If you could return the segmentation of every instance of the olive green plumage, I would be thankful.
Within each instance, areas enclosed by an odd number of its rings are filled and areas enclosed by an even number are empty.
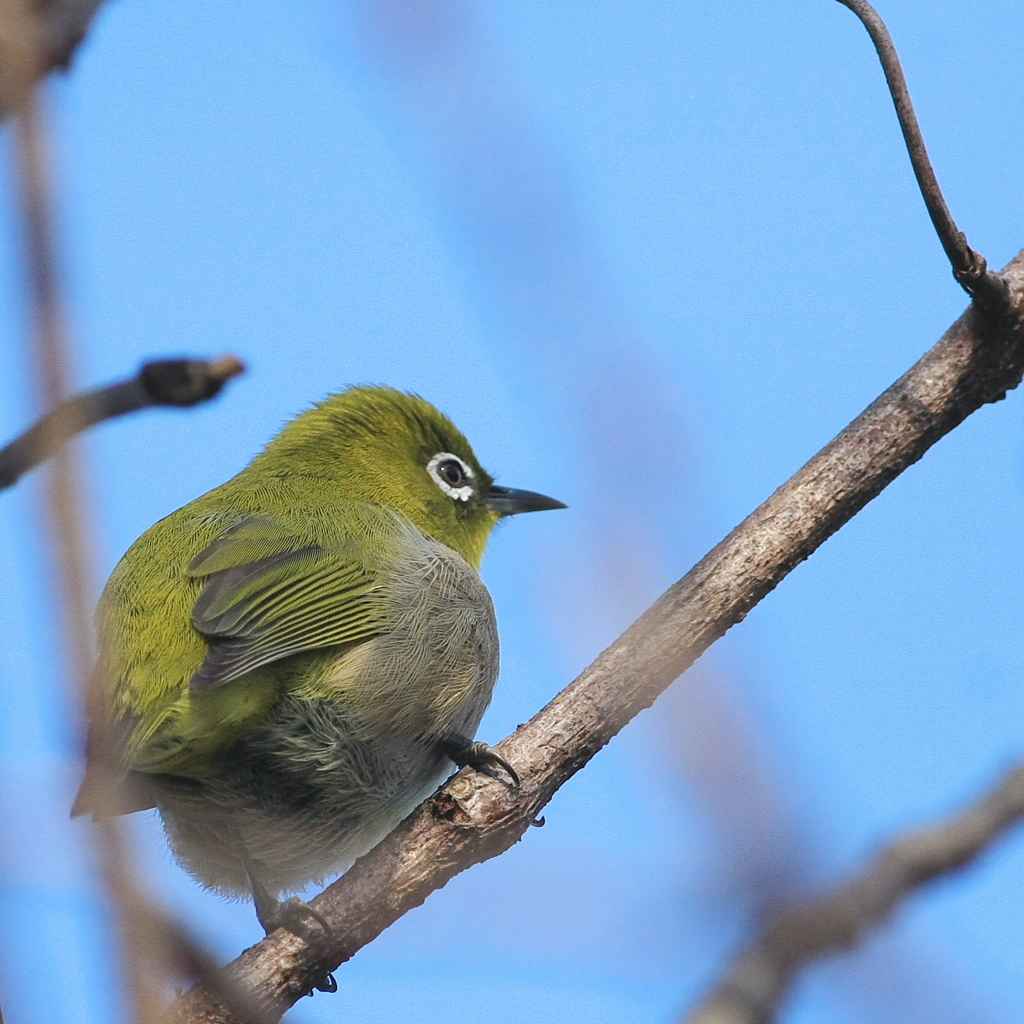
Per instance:
[[[135,543],[112,573],[98,606],[99,676],[118,760],[136,784],[115,811],[157,806],[178,859],[205,885],[229,893],[253,892],[265,927],[283,923],[269,894],[292,890],[341,869],[381,838],[452,769],[452,761],[494,763],[492,755],[467,752],[497,676],[498,642],[490,598],[477,574],[489,534],[503,514],[563,506],[544,496],[495,487],[456,427],[425,400],[390,389],[361,386],[331,397],[295,419],[236,477],[157,523]],[[76,815],[111,806],[88,774],[75,805]]]

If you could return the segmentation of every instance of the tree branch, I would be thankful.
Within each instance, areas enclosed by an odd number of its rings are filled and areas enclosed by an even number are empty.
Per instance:
[[[815,899],[782,911],[773,917],[737,957],[708,996],[685,1018],[686,1024],[767,1024],[774,1019],[798,971],[811,961],[857,945],[867,931],[882,923],[907,897],[925,885],[969,865],[1024,818],[1024,766],[1018,765],[1004,775],[993,788],[965,809],[937,826],[906,834],[884,848],[856,875]]]
[[[97,423],[146,408],[158,406],[189,407],[214,398],[228,380],[245,370],[244,364],[235,356],[227,355],[213,360],[174,359],[149,362],[143,365],[136,376],[68,399],[0,450],[0,490],[11,486],[25,473],[50,457],[71,438]]]
[[[993,312],[1004,312],[1009,301],[1005,283],[999,275],[988,270],[985,258],[970,247],[965,236],[957,227],[948,208],[931,164],[894,43],[883,20],[867,0],[836,0],[856,14],[867,30],[881,62],[917,182],[935,230],[952,267],[954,277],[971,296]]]
[[[1024,367],[1024,254],[1020,253],[1004,271],[1014,301],[1015,323],[989,317],[972,306],[919,362],[717,546],[544,709],[499,746],[523,778],[517,794],[486,778],[464,771],[415,811],[386,839],[312,902],[331,924],[334,933],[308,942],[278,930],[227,967],[231,979],[271,1014],[283,1014],[326,969],[334,969],[461,870],[499,854],[518,841],[554,793],[642,709],[646,707],[709,646],[749,612],[783,578],[933,444],[983,404],[1000,399],[1020,382]],[[175,1003],[176,1019],[189,1024],[225,1024],[234,1020],[207,991],[197,987]]]

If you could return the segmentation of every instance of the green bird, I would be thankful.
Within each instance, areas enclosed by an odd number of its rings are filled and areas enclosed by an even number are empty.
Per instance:
[[[516,774],[494,750],[473,740],[498,674],[498,637],[491,599],[478,574],[487,539],[498,520],[516,513],[566,507],[545,495],[496,486],[452,421],[419,397],[383,387],[352,387],[296,417],[240,474],[157,523],[130,548],[113,572],[98,603],[98,681],[104,707],[93,731],[115,749],[88,769],[71,813],[116,814],[157,807],[175,857],[200,884],[227,895],[251,897],[266,933],[281,926],[300,933],[317,915],[299,899],[279,897],[344,870],[378,842],[458,765]],[[114,762],[121,784],[111,787],[99,765]]]

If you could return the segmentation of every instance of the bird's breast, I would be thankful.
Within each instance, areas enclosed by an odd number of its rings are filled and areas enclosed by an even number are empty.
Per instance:
[[[473,735],[490,700],[499,665],[499,644],[492,599],[476,571],[456,552],[414,530],[408,531],[398,553],[382,571],[376,600],[380,602],[385,631],[345,652],[328,677],[334,696],[350,709],[371,732],[379,730],[412,737],[442,737],[454,732]]]

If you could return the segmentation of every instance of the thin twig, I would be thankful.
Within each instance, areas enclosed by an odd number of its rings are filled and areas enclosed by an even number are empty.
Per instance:
[[[859,944],[867,933],[885,921],[904,900],[927,884],[948,875],[972,863],[1024,817],[1024,766],[1015,766],[974,803],[939,825],[908,833],[881,850],[860,872],[821,896],[777,913],[739,954],[707,997],[685,1017],[686,1024],[768,1024],[774,1019],[798,972],[812,961]]]
[[[1006,319],[978,315],[973,305],[921,360],[669,590],[566,689],[498,748],[521,775],[521,789],[515,794],[485,778],[464,771],[399,825],[394,832],[312,902],[334,932],[307,942],[280,930],[243,954],[227,968],[232,979],[270,1013],[279,1014],[301,997],[324,971],[334,969],[460,871],[503,852],[520,839],[556,791],[730,627],[743,619],[784,577],[933,445],[974,411],[1018,385],[1024,372],[1024,332]],[[203,989],[195,989],[176,1003],[176,1020],[190,1024],[223,1024],[235,1020]],[[1024,299],[1024,251],[1005,270],[1019,323]]]
[[[954,277],[969,294],[988,310],[998,313],[1005,312],[1009,301],[1006,285],[1000,276],[988,270],[985,258],[972,249],[952,218],[931,164],[894,43],[883,20],[867,0],[836,0],[853,12],[863,23],[875,47],[883,69],[918,185],[935,230],[951,265]]]
[[[226,355],[213,360],[183,359],[155,361],[144,364],[134,377],[69,398],[0,450],[0,490],[11,486],[27,472],[49,458],[68,440],[97,423],[150,407],[190,407],[213,398],[227,381],[244,370],[244,365],[236,356]]]

